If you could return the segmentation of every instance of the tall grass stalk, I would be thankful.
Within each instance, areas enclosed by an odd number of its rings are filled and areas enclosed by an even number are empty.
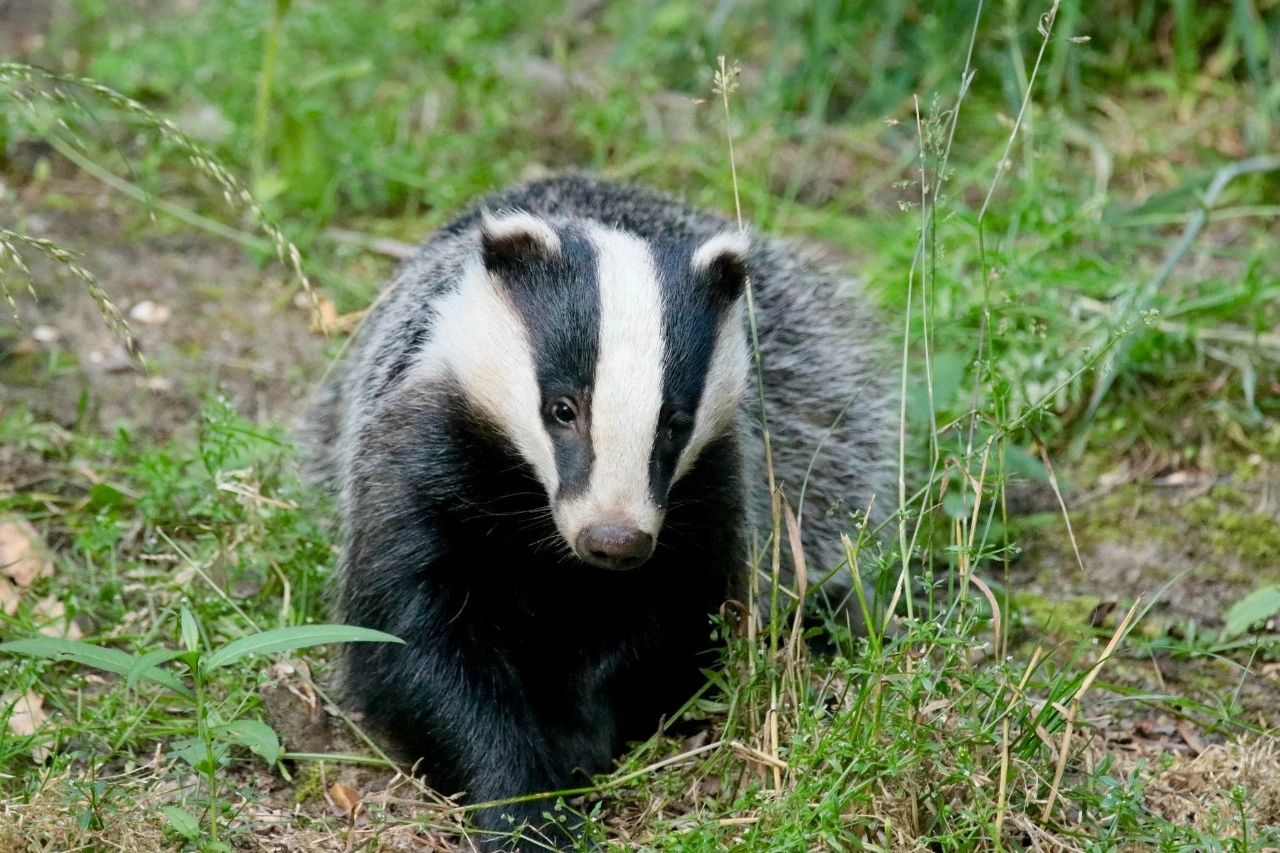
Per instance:
[[[263,180],[265,173],[266,154],[269,141],[272,93],[283,22],[293,0],[275,0],[271,19],[265,36],[262,59],[257,82],[253,132],[253,153],[251,159],[252,174],[256,185]]]
[[[937,260],[937,207],[943,192],[962,107],[975,75],[973,59],[984,6],[983,0],[977,3],[955,102],[951,109],[945,142],[935,155],[937,163],[932,182],[927,178],[928,147],[920,119],[918,98],[914,100],[919,148],[921,205],[919,233],[907,276],[907,290],[904,309],[899,392],[898,537],[900,568],[899,578],[884,614],[883,634],[900,598],[905,595],[909,619],[914,617],[914,591],[912,587],[910,564],[924,524],[926,512],[919,513],[909,541],[907,535],[907,507],[916,499],[922,508],[930,506],[932,489],[942,460],[935,404],[932,360],[934,321],[932,310],[932,284],[935,279]],[[907,488],[908,417],[906,408],[910,373],[911,317],[917,272],[922,278],[921,296],[923,361],[929,417],[929,447],[930,469],[922,494],[909,499]]]

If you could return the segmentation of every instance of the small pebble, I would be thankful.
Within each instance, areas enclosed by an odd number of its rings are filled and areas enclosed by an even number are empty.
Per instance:
[[[141,323],[152,325],[161,325],[169,321],[172,314],[171,309],[167,306],[145,300],[136,304],[129,312],[130,318]]]

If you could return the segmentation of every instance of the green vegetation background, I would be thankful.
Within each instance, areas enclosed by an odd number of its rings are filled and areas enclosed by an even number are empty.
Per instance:
[[[1270,161],[1280,142],[1280,4],[1274,0],[1075,0],[1036,2],[637,2],[116,2],[55,3],[37,41],[6,45],[18,59],[104,83],[173,122],[243,182],[301,250],[307,271],[339,315],[367,307],[393,264],[371,246],[379,237],[413,244],[467,200],[516,179],[570,167],[648,182],[726,212],[735,204],[726,142],[732,133],[743,214],[759,228],[815,241],[864,279],[891,318],[895,346],[905,333],[908,456],[930,475],[906,508],[911,547],[883,557],[894,576],[904,557],[930,584],[916,606],[937,618],[829,661],[796,661],[783,636],[731,652],[724,698],[696,708],[724,737],[785,758],[785,785],[730,747],[605,790],[584,807],[600,809],[611,837],[668,849],[930,846],[956,850],[1040,842],[1095,849],[1134,845],[1250,848],[1278,841],[1246,779],[1189,823],[1156,809],[1147,786],[1161,765],[1081,753],[1070,708],[1093,683],[1090,666],[1113,633],[1127,638],[1108,696],[1190,720],[1212,740],[1275,734],[1242,687],[1280,653],[1265,620],[1279,608],[1275,513],[1265,501],[1280,453],[1280,177]],[[207,649],[262,629],[323,620],[323,582],[332,562],[325,508],[297,485],[282,423],[258,423],[213,400],[197,423],[160,431],[146,423],[64,429],[41,418],[0,396],[7,483],[0,480],[0,511],[32,520],[55,552],[58,575],[42,583],[98,641],[139,654],[179,646],[191,616]],[[159,742],[181,757],[195,714],[221,725],[263,716],[260,666],[222,668],[195,709],[144,685],[91,682],[78,667],[3,658],[0,679],[6,697],[39,688],[58,722],[30,736],[0,730],[0,779],[13,838],[31,838],[18,819],[45,809],[47,848],[150,825],[156,844],[203,847],[253,836],[255,808],[274,801],[247,781],[256,760],[230,740],[217,756],[193,754],[146,779],[103,785],[95,777],[137,767]],[[122,203],[125,237],[190,229],[236,245],[274,276],[273,245],[182,147],[80,86],[10,75],[0,87],[0,175],[24,200],[0,226],[22,234],[36,205],[75,204],[57,193],[67,156],[143,200]],[[1203,616],[1092,623],[1088,611],[1103,601],[1127,610],[1135,593],[1115,576],[1066,595],[1062,567],[1120,537],[1165,542],[1226,590],[1189,603]],[[335,832],[311,781],[343,763],[293,757],[298,831]],[[1155,655],[1216,662],[1164,693],[1138,672]],[[0,378],[35,388],[68,365],[0,353]],[[1074,517],[1078,544],[1067,537],[1044,458],[1067,495],[1109,491]],[[456,816],[376,808],[374,827],[455,827]],[[1208,473],[1205,491],[1168,505],[1153,481]],[[40,626],[32,600],[0,619],[3,639],[31,635]],[[739,70],[727,125],[712,79],[720,55]],[[628,770],[679,751],[660,739],[628,758]],[[1046,552],[1017,582],[1018,556],[1030,541]],[[769,711],[781,698],[783,743],[769,740]],[[991,584],[995,609],[966,584],[971,571]],[[24,286],[10,257],[0,274],[19,300]],[[1253,163],[1208,197],[1208,225],[1196,227],[1215,179]],[[1036,515],[1013,520],[1021,492]],[[186,571],[157,571],[157,559],[177,559]],[[174,206],[192,214],[182,226],[163,214]],[[226,591],[248,584],[256,593],[244,602]],[[1058,770],[1058,747],[1080,759]]]

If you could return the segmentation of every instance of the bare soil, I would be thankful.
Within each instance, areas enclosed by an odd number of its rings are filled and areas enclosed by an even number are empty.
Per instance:
[[[10,289],[18,289],[20,325],[0,327],[0,409],[25,406],[38,418],[108,430],[126,420],[143,435],[160,439],[191,425],[207,395],[222,394],[243,413],[261,421],[292,422],[305,403],[311,384],[322,371],[327,340],[309,329],[309,312],[294,305],[298,287],[280,268],[256,266],[237,245],[188,230],[166,234],[164,224],[122,210],[99,184],[60,180],[5,213],[8,227],[83,253],[81,260],[130,322],[148,369],[131,360],[78,280],[53,263],[28,252],[37,300],[20,291],[25,284],[9,274]]]

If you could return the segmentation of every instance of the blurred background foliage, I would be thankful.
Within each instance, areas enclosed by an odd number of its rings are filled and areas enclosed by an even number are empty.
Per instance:
[[[1123,300],[1150,282],[1220,166],[1277,149],[1280,126],[1280,0],[1122,0],[887,2],[753,0],[608,2],[389,0],[367,3],[308,0],[68,0],[40,7],[46,20],[39,38],[10,37],[9,53],[51,68],[100,80],[168,116],[237,173],[304,249],[312,270],[343,312],[367,305],[387,269],[354,262],[331,238],[334,227],[414,242],[464,202],[509,181],[563,168],[585,168],[650,182],[722,210],[732,206],[723,115],[709,99],[719,54],[742,70],[732,107],[744,212],[758,227],[816,238],[852,260],[891,310],[901,309],[923,218],[945,227],[930,227],[929,299],[944,323],[931,331],[942,423],[978,403],[997,402],[1007,422],[1050,394],[1052,416],[1021,424],[1052,440],[1071,432],[1114,449],[1150,443],[1194,453],[1228,422],[1256,428],[1273,408],[1279,347],[1266,333],[1280,324],[1274,226],[1280,183],[1273,173],[1241,176],[1216,203],[1215,226],[1137,312]],[[220,188],[207,186],[183,152],[140,130],[138,123],[73,92],[82,107],[63,111],[59,127],[10,101],[0,115],[0,140],[10,171],[23,171],[48,154],[33,138],[60,134],[97,164],[150,195],[200,208],[216,206]],[[1094,384],[1080,366],[1123,335],[1127,338],[1102,406],[1089,404]],[[1189,403],[1224,385],[1216,403],[1224,420],[1185,419]],[[937,198],[921,196],[945,164]],[[1006,144],[1018,118],[1020,131],[1003,167]],[[974,72],[964,99],[959,98],[965,68]],[[981,400],[966,393],[980,371]],[[962,111],[953,139],[948,132],[957,103]],[[1030,108],[1019,114],[1034,73]]]
[[[359,2],[77,0],[57,6],[52,34],[36,55],[55,68],[87,75],[177,116],[227,162],[247,169],[260,154],[260,190],[281,199],[281,209],[319,223],[354,212],[385,214],[453,206],[462,192],[516,178],[532,163],[639,171],[676,186],[695,173],[722,187],[723,155],[700,131],[721,132],[682,100],[707,97],[717,55],[724,54],[742,67],[744,84],[737,114],[746,134],[767,127],[776,143],[802,144],[833,131],[853,135],[886,119],[908,120],[913,94],[953,99],[979,4],[968,2],[723,0],[702,5],[676,0],[637,3],[398,0]],[[1238,116],[1241,152],[1267,149],[1280,99],[1280,4],[1273,0],[1067,0],[1058,11],[1036,98],[1046,109],[1072,115],[1107,109],[1114,92],[1245,97],[1259,107]],[[987,0],[975,43],[973,97],[992,109],[971,109],[970,123],[992,123],[1017,113],[1038,44],[1037,25],[1050,4]],[[264,71],[271,75],[267,122],[256,115]],[[915,128],[905,126],[899,141],[906,156],[915,145]],[[746,160],[747,172],[769,165]],[[274,72],[263,67],[274,50]]]

